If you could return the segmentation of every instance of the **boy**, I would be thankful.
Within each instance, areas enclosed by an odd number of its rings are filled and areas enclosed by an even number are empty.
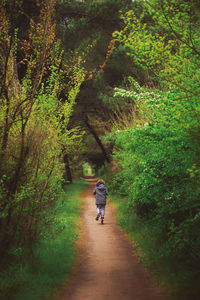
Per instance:
[[[106,195],[108,194],[107,189],[105,185],[105,181],[101,179],[99,179],[93,192],[94,195],[96,195],[96,200],[97,214],[96,218],[97,222],[101,213],[101,224],[103,224],[104,220],[105,211],[106,199]]]

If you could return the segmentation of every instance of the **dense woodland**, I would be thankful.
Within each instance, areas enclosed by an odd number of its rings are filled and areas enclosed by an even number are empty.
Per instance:
[[[0,3],[0,194],[0,268],[4,271],[12,265],[20,264],[34,256],[34,247],[41,238],[41,229],[56,223],[55,214],[58,209],[58,198],[63,192],[63,186],[82,176],[84,162],[90,163],[98,175],[106,178],[110,192],[120,195],[119,205],[122,209],[121,223],[128,232],[132,233],[143,254],[143,260],[170,291],[176,299],[199,299],[200,261],[200,109],[200,5],[198,0],[134,0],[107,0],[103,1],[81,0],[5,0]],[[8,296],[13,285],[3,286],[5,299],[15,299]]]

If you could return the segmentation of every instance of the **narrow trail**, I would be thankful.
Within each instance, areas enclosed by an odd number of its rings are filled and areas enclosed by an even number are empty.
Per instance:
[[[92,194],[96,182],[91,182],[87,190],[82,195],[85,207],[83,212],[80,237],[78,246],[80,250],[80,255],[72,277],[66,287],[62,288],[59,298],[59,300],[136,300],[164,300],[164,298],[154,286],[148,273],[140,263],[134,254],[132,245],[128,242],[120,229],[116,224],[113,207],[108,203],[106,207],[105,224],[101,226],[100,222],[95,220],[96,213],[94,196]]]

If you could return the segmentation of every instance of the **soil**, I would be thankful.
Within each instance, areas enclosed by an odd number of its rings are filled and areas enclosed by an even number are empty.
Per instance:
[[[134,253],[134,247],[127,239],[117,224],[116,226],[115,212],[111,204],[107,202],[104,222],[103,226],[100,221],[95,221],[96,213],[95,199],[92,193],[96,182],[91,181],[87,190],[82,195],[84,203],[84,209],[81,221],[81,226],[80,237],[78,242],[79,256],[71,279],[61,289],[58,300],[149,300],[162,300],[166,299],[157,286],[153,282],[151,277]]]

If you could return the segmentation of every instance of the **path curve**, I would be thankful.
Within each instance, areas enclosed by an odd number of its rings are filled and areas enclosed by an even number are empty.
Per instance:
[[[116,222],[114,212],[112,205],[108,203],[106,206],[105,221],[104,226],[95,220],[96,213],[94,196],[92,194],[96,182],[91,182],[87,190],[82,195],[84,202],[84,210],[81,223],[82,228],[79,241],[80,256],[75,267],[74,274],[68,283],[66,288],[63,288],[59,300],[164,300],[164,298],[154,286],[148,273],[140,263],[134,254],[132,245],[126,239]]]

